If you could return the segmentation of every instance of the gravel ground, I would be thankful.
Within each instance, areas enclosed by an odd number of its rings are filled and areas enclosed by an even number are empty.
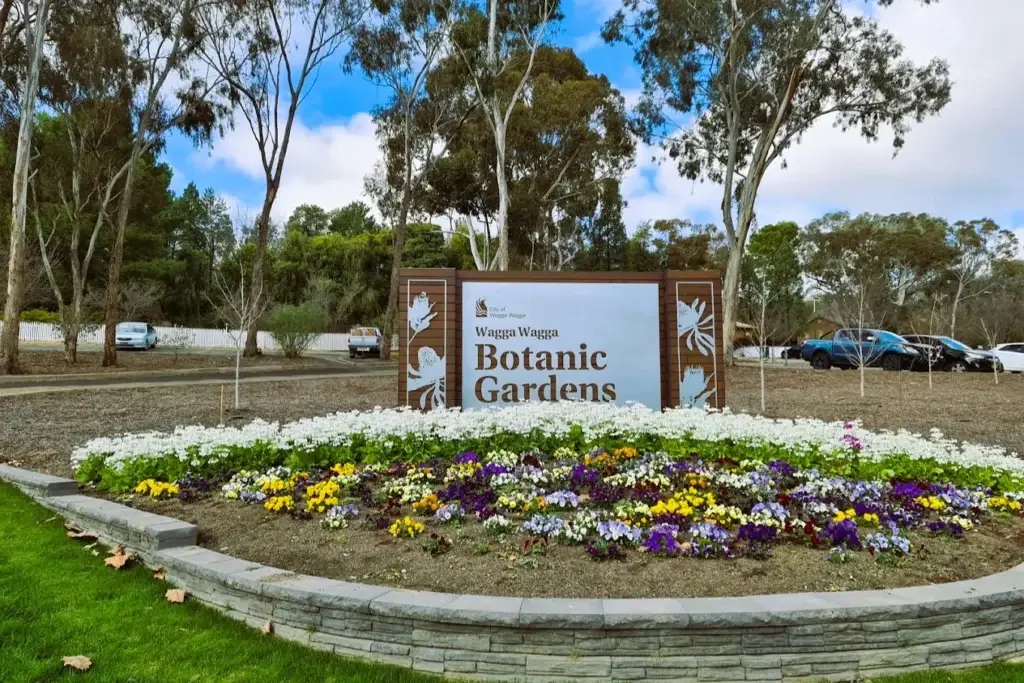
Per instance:
[[[19,355],[23,370],[27,375],[63,375],[141,371],[230,368],[236,363],[233,353],[215,352],[200,354],[195,353],[175,355],[165,350],[143,351],[118,350],[118,366],[102,367],[103,352],[93,351],[81,351],[77,354],[78,362],[74,365],[67,364],[61,351],[29,349],[21,349]],[[248,368],[277,366],[288,367],[313,367],[334,365],[332,361],[311,356],[297,359],[289,359],[279,355],[263,355],[242,359],[242,366]]]

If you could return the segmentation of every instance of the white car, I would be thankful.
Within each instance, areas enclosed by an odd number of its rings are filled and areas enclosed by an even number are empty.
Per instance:
[[[991,351],[1000,361],[1005,372],[1024,372],[1024,343],[1017,343],[1006,343],[995,346]]]

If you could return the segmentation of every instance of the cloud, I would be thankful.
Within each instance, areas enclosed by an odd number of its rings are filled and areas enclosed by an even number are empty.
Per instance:
[[[577,54],[583,55],[604,43],[599,32],[595,31],[585,35],[577,37],[574,43],[574,49]]]
[[[316,204],[327,209],[336,208],[357,200],[365,200],[363,180],[373,169],[381,154],[375,138],[375,127],[369,114],[361,113],[349,118],[310,128],[298,119],[293,127],[280,188],[273,212],[275,219],[285,219],[300,204]],[[262,199],[264,174],[257,147],[247,126],[242,122],[217,142],[210,153],[197,158],[197,162],[213,171],[224,170],[238,173],[248,178]],[[253,202],[238,201],[236,205],[258,214],[258,203],[253,210]]]
[[[907,211],[932,213],[953,220],[987,216],[1014,228],[1013,213],[1024,208],[1024,175],[1019,172],[1019,160],[1024,157],[1024,132],[1019,125],[1020,110],[1024,109],[1024,42],[1018,39],[1015,19],[1024,19],[1024,6],[1017,0],[952,0],[925,7],[913,2],[900,2],[879,12],[879,20],[905,44],[907,57],[922,62],[936,56],[947,59],[955,82],[951,102],[940,115],[914,126],[901,153],[892,159],[891,139],[869,144],[852,131],[844,133],[822,120],[787,156],[787,170],[775,164],[767,174],[759,194],[757,210],[761,224],[787,219],[803,222],[834,209],[891,213]],[[718,215],[721,195],[719,187],[682,180],[670,163],[651,163],[651,149],[640,149],[636,167],[624,181],[627,225],[631,228],[639,221],[657,218],[686,217],[706,211]]]

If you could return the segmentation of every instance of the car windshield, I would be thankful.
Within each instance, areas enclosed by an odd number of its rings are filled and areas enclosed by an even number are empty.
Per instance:
[[[355,336],[373,336],[374,334],[372,328],[357,328],[354,332]]]
[[[132,323],[124,323],[117,326],[117,333],[146,333],[146,327],[144,324]]]
[[[938,339],[948,346],[956,350],[963,351],[967,352],[973,350],[966,345],[951,338],[942,336]]]

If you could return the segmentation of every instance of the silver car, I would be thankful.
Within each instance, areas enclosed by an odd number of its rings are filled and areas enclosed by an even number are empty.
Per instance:
[[[158,341],[158,334],[151,324],[139,322],[121,322],[116,329],[116,347],[120,349],[135,349],[146,350],[154,348]]]

